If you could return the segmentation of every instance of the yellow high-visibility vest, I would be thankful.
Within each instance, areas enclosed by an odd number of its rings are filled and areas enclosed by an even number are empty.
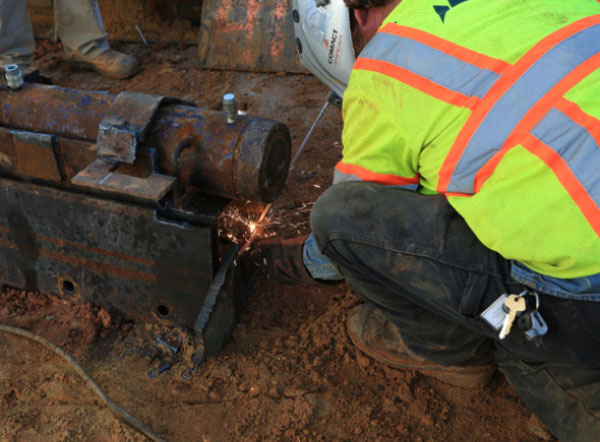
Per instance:
[[[560,278],[572,278],[600,274],[600,3],[596,0],[455,0],[448,3],[435,0],[403,0],[393,11],[356,61],[344,99],[343,159],[336,167],[336,180],[358,179],[405,187],[427,194],[443,193],[483,244],[508,259],[516,260],[538,273]]]

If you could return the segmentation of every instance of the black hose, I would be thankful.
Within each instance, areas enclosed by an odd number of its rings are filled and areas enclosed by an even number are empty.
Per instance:
[[[41,336],[20,328],[0,324],[0,332],[4,332],[15,335],[21,336],[37,342],[50,349],[67,361],[75,370],[90,386],[105,404],[118,416],[131,426],[138,430],[154,442],[167,442],[162,438],[155,433],[147,426],[138,419],[129,413],[114,402],[102,391],[94,381],[81,367],[72,357],[59,347],[52,343],[47,339]]]

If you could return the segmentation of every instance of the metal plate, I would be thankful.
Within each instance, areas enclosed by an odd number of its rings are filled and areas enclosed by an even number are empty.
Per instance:
[[[138,143],[143,141],[146,133],[164,98],[161,96],[122,91],[115,98],[107,114],[100,124],[97,139],[98,156],[110,156],[127,163],[133,163],[136,157]]]
[[[72,183],[76,185],[93,189],[114,193],[120,196],[130,196],[145,201],[154,203],[159,201],[163,197],[172,189],[175,184],[175,178],[160,174],[153,173],[148,176],[143,178],[122,174],[115,171],[117,164],[105,159],[97,159],[89,166],[78,174],[72,179]]]
[[[204,0],[203,5],[199,49],[201,67],[212,69],[237,70],[260,72],[270,72],[275,71],[299,73],[308,71],[300,64],[295,44],[295,38],[291,16],[291,0],[266,0],[262,1],[246,0]]]
[[[0,128],[0,168],[8,173],[26,178],[32,178],[58,182],[62,180],[62,174],[60,170],[59,164],[56,159],[57,155],[57,138],[52,135],[35,133],[33,132]]]
[[[217,259],[214,242],[215,228],[198,227],[156,219],[155,211],[149,208],[114,202],[0,178],[0,283],[22,289],[36,290],[61,296],[76,301],[91,301],[101,306],[116,308],[137,319],[193,327],[213,278]]]

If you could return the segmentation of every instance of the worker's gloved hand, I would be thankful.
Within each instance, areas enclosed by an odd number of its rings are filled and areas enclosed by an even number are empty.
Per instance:
[[[316,283],[303,264],[302,255],[303,245],[307,235],[289,239],[283,239],[279,237],[269,238],[258,240],[248,254],[242,258],[242,278],[247,279],[244,283],[256,279],[256,283],[263,278],[267,278],[280,283],[291,285],[301,283]]]

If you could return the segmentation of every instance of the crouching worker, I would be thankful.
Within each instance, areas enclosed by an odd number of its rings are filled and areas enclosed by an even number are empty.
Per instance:
[[[111,49],[107,40],[108,35],[104,29],[97,0],[54,0],[55,23],[56,33],[62,42],[69,63],[72,67],[93,70],[108,78],[121,79],[130,77],[138,71],[138,62],[133,56]],[[18,64],[24,72],[33,62],[33,57],[35,46],[31,22],[27,10],[27,2],[23,0],[0,0],[0,67],[4,68],[10,64]]]
[[[497,365],[526,404],[560,440],[596,441],[600,432],[600,102],[600,7],[596,0],[460,1],[404,0],[332,0],[295,0],[293,15],[302,59],[312,72],[343,97],[343,158],[335,168],[334,183],[317,202],[311,214],[312,237],[263,246],[256,252],[273,258],[272,277],[285,282],[343,277],[366,303],[353,309],[347,321],[348,335],[358,348],[375,359],[393,367],[414,369],[447,383],[464,387],[484,385]],[[360,53],[355,62],[351,34]]]

